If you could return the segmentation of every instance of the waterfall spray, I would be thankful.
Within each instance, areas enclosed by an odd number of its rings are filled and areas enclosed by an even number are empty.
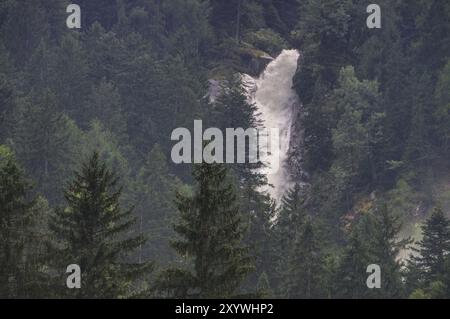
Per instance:
[[[293,186],[294,182],[289,171],[287,163],[289,154],[291,135],[291,131],[294,119],[295,109],[295,105],[299,105],[299,98],[293,87],[293,79],[297,69],[298,59],[300,55],[297,50],[284,50],[278,57],[269,64],[263,74],[258,78],[253,78],[248,75],[243,75],[243,82],[247,89],[250,102],[255,104],[261,117],[264,126],[269,129],[274,128],[278,128],[280,133],[280,161],[281,169],[272,174],[268,169],[263,169],[263,173],[267,174],[269,184],[273,186],[267,190],[278,203],[287,190]],[[263,158],[263,162],[270,165],[267,161]]]

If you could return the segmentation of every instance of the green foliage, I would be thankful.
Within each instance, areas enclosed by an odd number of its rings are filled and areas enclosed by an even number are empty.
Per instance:
[[[152,266],[147,263],[132,264],[124,261],[125,257],[130,254],[146,241],[144,237],[127,234],[135,222],[131,210],[123,210],[120,205],[121,190],[117,184],[118,180],[102,160],[96,152],[89,159],[75,175],[74,179],[67,187],[64,194],[68,207],[57,209],[52,217],[50,227],[55,241],[51,244],[51,249],[55,272],[62,275],[66,267],[71,264],[76,264],[81,267],[82,288],[72,293],[65,291],[69,296],[80,298],[122,298],[129,297],[140,292],[139,287],[134,285]]]
[[[445,277],[446,269],[446,260],[450,252],[450,223],[440,207],[436,207],[430,217],[425,223],[422,228],[423,238],[418,244],[418,251],[420,255],[412,258],[421,272],[421,278],[426,285],[436,281],[441,281]]]
[[[402,298],[404,295],[404,290],[401,271],[403,264],[399,257],[401,252],[406,249],[411,242],[410,239],[402,239],[400,234],[402,227],[399,217],[394,215],[385,203],[378,203],[372,211],[363,216],[353,224],[345,251],[337,270],[335,280],[337,289],[335,293],[338,297],[349,298]],[[380,289],[368,289],[366,283],[368,275],[366,272],[367,266],[374,264],[380,266],[382,279]]]
[[[29,199],[30,183],[25,179],[23,171],[18,165],[11,150],[0,144],[0,262],[0,298],[4,299],[15,298],[34,298],[44,295],[45,288],[41,266],[42,247],[34,241],[43,239],[36,228],[40,219],[45,219],[44,212],[38,198]]]
[[[51,203],[59,202],[61,188],[74,168],[78,159],[77,149],[81,143],[81,134],[75,123],[64,113],[59,110],[57,104],[55,95],[50,91],[44,91],[42,96],[33,95],[29,98],[24,99],[20,101],[20,117],[16,127],[16,131],[12,137],[12,142],[18,158],[24,165],[26,171],[37,183],[37,190],[45,194]]]
[[[322,298],[326,297],[326,292],[324,283],[326,278],[324,275],[324,253],[313,225],[310,220],[307,220],[296,237],[293,249],[290,254],[288,263],[289,265],[288,275],[285,279],[287,288],[287,297],[295,299],[309,299]]]
[[[88,107],[84,115],[84,119],[82,122],[86,125],[91,123],[95,118],[106,127],[105,128],[124,139],[126,132],[126,119],[123,112],[122,100],[120,94],[114,84],[103,79],[98,86],[93,87],[90,95],[88,99]]]
[[[0,1],[0,142],[11,148],[0,147],[1,194],[2,216],[19,226],[11,228],[1,223],[2,255],[11,242],[11,260],[2,257],[0,292],[5,297],[59,296],[64,264],[47,272],[50,260],[43,243],[51,241],[60,249],[68,243],[48,230],[47,213],[62,203],[65,184],[82,159],[94,152],[122,179],[123,195],[116,199],[121,205],[134,206],[138,222],[116,238],[145,234],[150,241],[132,247],[117,262],[125,266],[148,258],[160,261],[163,268],[173,261],[181,266],[166,273],[172,286],[164,296],[182,295],[228,297],[247,290],[262,296],[374,298],[388,297],[441,298],[449,295],[450,271],[446,241],[446,202],[450,131],[450,23],[450,4],[441,0],[378,0],[382,10],[382,29],[368,29],[365,23],[367,3],[353,0],[180,0],[78,1],[82,9],[82,30],[70,30],[65,27],[67,1],[56,0]],[[195,118],[218,128],[260,126],[256,105],[250,105],[237,72],[257,74],[265,64],[260,61],[264,51],[276,56],[281,49],[294,47],[302,52],[294,86],[302,101],[301,125],[305,138],[301,147],[305,181],[285,195],[283,203],[275,203],[264,190],[268,179],[260,173],[262,165],[231,165],[227,181],[217,181],[223,168],[212,168],[198,184],[211,186],[216,197],[217,187],[235,183],[235,190],[220,195],[232,203],[228,206],[216,202],[215,211],[202,207],[205,214],[233,211],[240,205],[239,222],[239,239],[222,236],[216,247],[249,247],[248,252],[232,260],[238,262],[254,256],[255,269],[252,273],[244,261],[229,282],[221,278],[218,291],[198,280],[201,268],[191,256],[178,256],[169,249],[169,239],[184,242],[171,228],[177,207],[172,194],[181,188],[182,197],[192,205],[201,192],[192,189],[189,165],[172,166],[166,158],[171,149],[170,136],[175,127],[191,128]],[[118,285],[113,287],[100,275],[96,292],[85,297],[125,297],[149,287],[144,278],[134,281],[122,278],[127,272],[104,261],[105,272],[118,277]],[[443,201],[441,218],[432,217],[424,226],[424,237],[404,273],[398,258],[405,253],[400,234],[412,233],[438,199]],[[365,266],[376,261],[382,266],[384,285],[377,291],[367,291]],[[222,81],[223,90],[213,103],[207,103],[208,79],[212,78]],[[213,234],[221,218],[205,224]],[[57,210],[61,216],[76,209],[69,202],[69,208]],[[106,192],[98,200],[111,199],[117,190]],[[36,186],[29,189],[25,174]],[[70,238],[76,246],[84,241]],[[385,199],[387,208],[376,203]],[[400,221],[407,224],[400,231]]]
[[[259,49],[269,53],[273,55],[277,55],[283,49],[287,48],[288,46],[287,42],[277,33],[270,29],[262,29],[257,31],[249,33],[244,36],[244,41],[250,44]]]
[[[95,120],[91,123],[90,130],[85,133],[83,137],[83,143],[81,149],[83,157],[87,158],[94,152],[98,153],[101,160],[106,162],[109,167],[119,176],[125,181],[125,185],[127,185],[130,175],[130,169],[127,157],[124,155],[125,151],[120,144],[118,139],[112,131],[104,128],[101,122]],[[128,191],[127,187],[124,191]]]
[[[433,115],[433,119],[435,122],[436,136],[440,144],[439,145],[446,156],[449,151],[449,146],[450,134],[448,122],[449,124],[450,122],[450,60],[440,73],[439,80],[436,87],[435,96],[437,104],[437,107]]]
[[[174,202],[176,192],[180,190],[182,184],[180,180],[170,173],[167,159],[163,153],[160,146],[156,144],[149,154],[146,161],[139,171],[136,180],[132,183],[130,193],[130,202],[135,205],[135,213],[138,219],[139,234],[148,234],[148,241],[139,250],[139,259],[145,259],[158,260],[163,265],[170,261],[174,260],[175,256],[171,252],[169,242],[175,235],[172,226],[175,221],[176,206]]]
[[[303,66],[297,82],[297,88],[303,102],[307,106],[316,98],[320,98],[320,89],[322,86],[326,88],[331,88],[332,84],[337,80],[340,68],[348,64],[350,56],[349,54],[350,22],[351,18],[350,13],[352,1],[348,0],[343,1],[333,0],[320,1],[314,0],[304,1],[299,10],[300,20],[294,34],[295,40],[303,50]]]
[[[246,277],[253,268],[248,249],[242,243],[246,230],[238,204],[236,192],[233,186],[227,179],[227,169],[219,164],[202,164],[195,167],[193,174],[198,185],[193,197],[189,197],[179,194],[177,202],[180,218],[174,229],[180,237],[172,242],[173,247],[181,257],[187,258],[192,264],[186,269],[171,269],[163,273],[160,289],[173,297],[206,298],[228,298],[239,294],[239,289]]]
[[[428,287],[424,290],[420,289],[420,288],[412,292],[410,296],[408,297],[411,299],[447,299],[446,294],[446,289],[445,285],[441,282],[439,281],[435,281],[437,282],[432,282],[429,287]]]
[[[260,277],[258,281],[257,288],[257,295],[261,298],[272,298],[274,294],[273,293],[272,288],[271,290],[269,279],[266,273],[264,271]]]
[[[57,97],[60,110],[64,110],[65,113],[80,123],[79,115],[84,113],[79,111],[85,106],[89,88],[88,73],[88,64],[87,55],[79,36],[68,34],[63,37],[60,44],[55,53],[55,59],[53,68],[46,69],[53,73],[49,76],[54,91]]]
[[[401,273],[402,263],[398,258],[402,250],[405,250],[412,240],[408,239],[399,239],[403,224],[399,221],[399,217],[391,213],[386,204],[381,204],[374,213],[375,215],[375,229],[373,239],[373,247],[370,249],[374,259],[374,263],[381,267],[383,279],[381,289],[377,293],[379,297],[386,298],[399,298],[403,296],[403,290]]]
[[[300,185],[296,184],[293,189],[289,190],[284,196],[282,200],[282,205],[278,213],[276,224],[275,232],[274,236],[277,262],[276,269],[277,275],[276,282],[282,286],[282,290],[281,294],[283,294],[286,289],[284,281],[289,281],[289,259],[291,255],[295,254],[293,245],[297,242],[292,239],[299,237],[298,233],[305,223],[306,215],[304,201],[305,201],[302,195]]]
[[[366,271],[367,266],[371,264],[369,253],[369,250],[358,229],[354,229],[351,234],[349,241],[344,253],[337,272],[336,283],[336,295],[341,298],[356,299],[367,298],[369,291],[367,288],[366,283],[367,276]]]
[[[234,164],[230,165],[231,173],[235,179],[239,189],[238,198],[242,211],[249,213],[243,216],[247,222],[249,228],[245,241],[253,248],[251,253],[255,258],[256,270],[255,275],[250,277],[250,281],[253,287],[257,284],[258,278],[265,272],[269,274],[273,273],[274,259],[267,257],[273,254],[271,242],[272,237],[271,222],[274,216],[274,207],[269,196],[260,189],[267,185],[267,178],[259,171],[263,166],[262,162],[251,164]],[[229,128],[259,128],[262,124],[256,111],[256,106],[248,102],[241,78],[236,76],[226,80],[221,89],[221,93],[212,104],[210,113],[208,117],[211,122],[210,126],[219,128],[224,132]],[[234,154],[238,154],[235,149]],[[248,159],[248,153],[245,158]]]
[[[376,82],[358,81],[355,75],[352,66],[341,70],[340,76],[338,82],[339,87],[334,91],[331,100],[336,111],[340,116],[335,129],[332,130],[332,136],[333,148],[336,158],[332,166],[331,171],[337,170],[344,180],[336,183],[343,183],[347,185],[358,184],[358,180],[354,178],[364,178],[363,174],[369,173],[368,179],[363,180],[366,183],[375,182],[377,178],[377,172],[380,168],[380,164],[377,161],[377,148],[382,140],[381,120],[384,114],[380,112],[380,97],[378,91],[378,86]]]
[[[429,296],[421,289],[416,289],[409,297],[409,299],[429,299]]]

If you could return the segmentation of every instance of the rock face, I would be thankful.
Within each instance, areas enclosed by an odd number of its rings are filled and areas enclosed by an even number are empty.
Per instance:
[[[290,173],[294,181],[304,186],[308,179],[308,175],[304,168],[304,135],[303,122],[304,116],[302,104],[301,105],[300,101],[294,105],[293,119],[292,122],[290,143],[287,164],[289,168]]]
[[[208,92],[206,96],[212,104],[213,104],[220,95],[222,90],[223,81],[218,80],[214,79],[210,79],[209,82],[209,87]]]
[[[262,73],[263,73],[266,68],[268,64],[274,60],[270,55],[266,53],[261,51],[251,50],[241,50],[241,57],[245,68],[248,74],[254,77],[258,77]]]

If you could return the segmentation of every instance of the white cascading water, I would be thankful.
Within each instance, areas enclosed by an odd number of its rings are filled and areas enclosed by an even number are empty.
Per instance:
[[[249,95],[249,100],[257,106],[258,112],[265,128],[269,129],[278,128],[280,133],[280,169],[273,173],[266,169],[263,172],[267,174],[269,184],[273,186],[267,190],[278,203],[286,191],[292,187],[294,183],[288,169],[287,164],[290,146],[291,132],[295,112],[294,107],[299,104],[299,98],[293,87],[293,79],[297,69],[298,59],[300,55],[297,50],[283,50],[281,54],[269,64],[263,73],[259,78],[254,78],[248,75],[243,75],[243,81]],[[270,165],[264,158],[263,162]]]

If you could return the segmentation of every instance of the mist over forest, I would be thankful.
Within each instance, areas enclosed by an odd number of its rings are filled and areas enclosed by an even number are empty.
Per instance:
[[[447,299],[450,295],[450,4],[447,0],[378,0],[373,22],[368,7],[374,1],[350,0],[77,0],[72,12],[69,0],[0,0],[0,299],[69,298],[92,299],[224,299],[237,298],[260,299]],[[278,170],[273,170],[273,151],[254,162],[193,161],[180,163],[174,158],[176,143],[189,142],[189,153],[178,154],[180,158],[195,156],[197,146],[211,149],[213,137],[195,141],[199,120],[203,131],[214,127],[225,144],[227,129],[277,129],[279,134]],[[217,159],[230,150],[215,148],[211,155]],[[174,132],[189,132],[182,142]],[[70,16],[81,12],[80,24]]]

